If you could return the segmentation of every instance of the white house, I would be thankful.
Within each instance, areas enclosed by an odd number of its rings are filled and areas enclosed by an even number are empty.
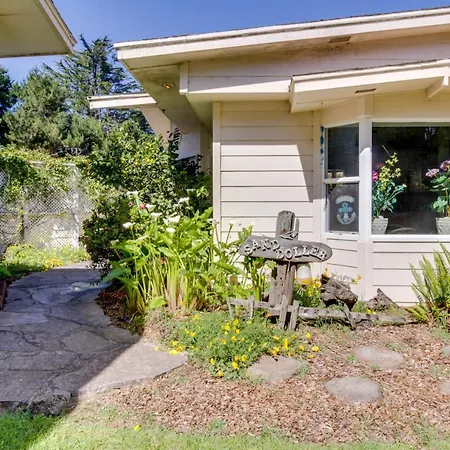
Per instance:
[[[151,97],[144,97],[168,119],[164,128],[173,123],[193,139],[206,160],[212,159],[214,213],[224,233],[231,219],[246,225],[255,221],[254,232],[268,234],[274,232],[277,213],[282,209],[293,210],[300,219],[300,239],[325,242],[334,249],[334,255],[327,265],[330,272],[362,278],[358,286],[360,295],[367,299],[380,287],[397,302],[407,304],[417,300],[410,286],[412,279],[409,264],[417,264],[423,254],[430,255],[440,242],[450,242],[450,235],[437,234],[436,213],[430,208],[437,195],[430,191],[426,172],[450,157],[450,7],[352,18],[122,43],[116,45],[119,58]],[[389,222],[384,234],[373,233],[372,179],[395,153],[398,161],[393,165],[402,172],[394,181],[402,192],[397,197],[392,212],[383,211]]]

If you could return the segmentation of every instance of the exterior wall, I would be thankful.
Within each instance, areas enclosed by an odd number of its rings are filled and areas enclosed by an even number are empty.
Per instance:
[[[444,59],[448,58],[448,43],[450,39],[450,33],[441,33],[429,35],[369,42],[352,43],[312,48],[290,52],[283,51],[269,54],[261,54],[250,57],[238,57],[231,59],[222,58],[213,60],[193,61],[189,63],[189,72],[188,91],[192,94],[215,94],[231,92],[235,93],[239,91],[241,95],[268,92],[289,93],[288,88],[292,76],[359,68],[369,68],[408,63]]]
[[[329,238],[325,241],[333,250],[333,256],[325,265],[328,269],[328,273],[343,276],[351,277],[354,280],[358,275],[358,244],[356,239],[352,240],[336,239]]]
[[[254,222],[254,232],[274,235],[277,213],[283,209],[292,210],[300,220],[300,239],[312,239],[313,229],[313,113],[291,115],[289,102],[228,102],[215,105],[213,144],[215,177],[215,191],[214,200],[216,219],[220,221],[222,236],[226,236],[230,221],[236,221],[246,227]]]

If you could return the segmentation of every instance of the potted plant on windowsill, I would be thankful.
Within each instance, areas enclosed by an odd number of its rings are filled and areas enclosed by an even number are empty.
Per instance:
[[[398,160],[397,154],[393,153],[385,162],[377,167],[372,173],[372,211],[373,215],[372,226],[372,234],[385,234],[388,226],[388,219],[381,215],[386,211],[393,212],[396,203],[398,195],[405,191],[406,185],[402,184],[397,184],[395,180],[401,177],[401,172],[400,168],[396,167]]]
[[[449,235],[450,233],[450,160],[445,160],[440,164],[439,168],[429,169],[426,174],[427,177],[431,178],[431,190],[439,195],[437,198],[432,204],[432,208],[442,217],[436,218],[436,225],[438,234],[442,234]]]

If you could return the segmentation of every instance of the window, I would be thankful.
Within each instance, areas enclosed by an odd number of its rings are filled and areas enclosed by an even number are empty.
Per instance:
[[[403,234],[437,234],[436,219],[439,215],[433,210],[432,205],[437,200],[437,194],[431,190],[431,178],[426,175],[429,169],[439,168],[443,161],[450,159],[450,126],[406,124],[373,124],[372,131],[372,204],[373,218],[382,217],[387,227],[381,230],[373,225],[372,233]]]
[[[359,195],[359,157],[359,124],[349,125],[327,129],[326,152],[326,158],[324,174],[324,182],[326,187],[327,225],[326,230],[330,232],[345,233],[358,233]]]

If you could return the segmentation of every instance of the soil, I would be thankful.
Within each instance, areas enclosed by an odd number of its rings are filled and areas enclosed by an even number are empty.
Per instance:
[[[129,329],[131,322],[131,318],[127,315],[125,307],[126,301],[126,294],[115,286],[111,286],[100,293],[97,299],[97,304],[101,307],[103,311],[111,320],[113,324],[119,327]]]
[[[450,398],[438,393],[439,383],[450,379],[450,359],[442,354],[442,350],[450,336],[444,333],[440,335],[426,325],[409,325],[401,327],[377,327],[359,328],[353,331],[341,326],[326,326],[319,328],[302,326],[300,332],[310,331],[314,343],[320,347],[320,351],[310,363],[308,371],[303,370],[295,377],[275,386],[246,381],[227,381],[211,377],[204,369],[187,365],[161,378],[146,382],[139,387],[127,388],[103,394],[93,400],[103,405],[109,405],[121,411],[141,417],[143,423],[151,416],[157,424],[180,431],[210,431],[214,424],[223,424],[223,432],[230,434],[247,434],[256,435],[270,431],[285,434],[295,440],[319,443],[340,443],[367,440],[386,442],[401,442],[421,448],[424,434],[432,432],[444,436],[450,429]],[[330,379],[344,376],[358,376],[367,377],[382,384],[383,400],[373,404],[346,405],[326,392],[324,385]],[[407,361],[402,367],[387,372],[358,362],[352,355],[353,348],[365,345],[381,346],[402,353]]]

